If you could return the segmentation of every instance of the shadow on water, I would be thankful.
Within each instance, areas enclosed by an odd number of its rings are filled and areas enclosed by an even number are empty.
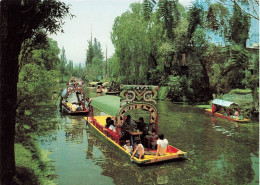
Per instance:
[[[170,144],[184,151],[188,152],[188,158],[184,160],[179,159],[151,165],[139,166],[130,162],[130,159],[124,156],[107,142],[89,128],[82,116],[69,116],[60,115],[59,111],[53,111],[53,109],[46,109],[39,107],[42,116],[46,117],[46,123],[43,119],[41,124],[47,124],[51,121],[55,121],[57,125],[39,137],[40,146],[52,152],[50,156],[57,178],[57,183],[62,185],[71,184],[75,184],[79,185],[84,184],[144,184],[249,184],[259,184],[259,123],[239,124],[218,118],[211,117],[202,110],[190,105],[178,105],[167,102],[158,102],[159,118],[159,129],[169,141]],[[96,95],[95,89],[93,90],[88,90],[88,97],[92,97]]]

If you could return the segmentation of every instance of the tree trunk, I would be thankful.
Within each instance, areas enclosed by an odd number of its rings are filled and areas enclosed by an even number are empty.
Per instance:
[[[0,80],[0,157],[1,167],[0,171],[1,179],[1,184],[10,184],[15,174],[15,164],[14,145],[15,125],[17,94],[18,70],[18,56],[20,51],[21,45],[21,38],[19,37],[19,33],[21,24],[19,15],[21,2],[18,0],[4,0],[0,1],[1,5],[0,34]]]

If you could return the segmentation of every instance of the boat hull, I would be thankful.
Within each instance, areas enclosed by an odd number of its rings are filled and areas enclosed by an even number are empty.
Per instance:
[[[223,118],[229,120],[236,122],[243,123],[247,123],[251,120],[249,119],[245,119],[245,118],[241,120],[239,118],[235,119],[228,116],[226,116],[217,112],[213,113],[212,114],[212,109],[205,109],[206,113],[214,115],[214,116]]]
[[[150,164],[160,162],[167,161],[180,158],[185,158],[187,157],[187,153],[177,149],[172,146],[170,146],[170,147],[172,151],[167,151],[165,155],[163,156],[158,156],[156,159],[155,155],[147,155],[146,153],[144,159],[137,159],[135,156],[132,161],[133,162],[137,164]],[[119,144],[119,140],[108,137],[102,130],[102,128],[96,126],[92,117],[85,117],[85,121],[86,120],[88,125],[92,128],[100,135],[107,140],[111,144],[127,157],[130,159],[131,155]],[[173,150],[177,151],[179,152],[172,152]],[[155,153],[157,151],[151,151]]]

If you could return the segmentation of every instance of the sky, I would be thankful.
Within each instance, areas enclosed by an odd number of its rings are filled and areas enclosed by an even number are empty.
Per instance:
[[[85,64],[86,51],[88,46],[88,41],[91,37],[91,29],[92,31],[92,36],[96,38],[100,42],[102,47],[102,51],[105,58],[106,49],[107,47],[107,54],[108,58],[112,56],[114,52],[114,47],[110,38],[114,21],[115,18],[128,10],[131,3],[138,2],[142,3],[144,0],[62,0],[67,4],[71,4],[71,13],[76,16],[72,19],[66,18],[65,23],[63,27],[64,33],[59,32],[55,35],[50,35],[50,37],[58,42],[58,46],[61,50],[63,46],[64,47],[67,60],[72,60],[76,64],[80,63]],[[185,6],[190,6],[193,0],[178,0]]]

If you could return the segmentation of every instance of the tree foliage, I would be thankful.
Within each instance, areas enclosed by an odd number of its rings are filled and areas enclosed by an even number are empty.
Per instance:
[[[1,114],[0,119],[0,151],[1,169],[0,173],[1,177],[1,184],[8,184],[12,183],[12,179],[15,174],[14,143],[17,101],[17,89],[19,65],[18,59],[21,48],[24,41],[24,47],[26,39],[30,38],[34,40],[38,38],[37,36],[41,29],[44,33],[54,33],[60,30],[63,23],[63,18],[69,15],[69,7],[63,2],[52,0],[14,0],[10,1],[6,0],[2,0],[0,3],[1,12],[0,10],[0,51],[1,49],[0,58],[0,110]],[[29,43],[34,43],[34,41],[30,41]]]
[[[86,63],[85,74],[83,78],[83,79],[92,80],[101,80],[104,76],[105,74],[104,59],[100,42],[95,38],[94,39],[94,43],[92,43],[92,37],[90,41],[88,41],[88,48],[86,54]]]

